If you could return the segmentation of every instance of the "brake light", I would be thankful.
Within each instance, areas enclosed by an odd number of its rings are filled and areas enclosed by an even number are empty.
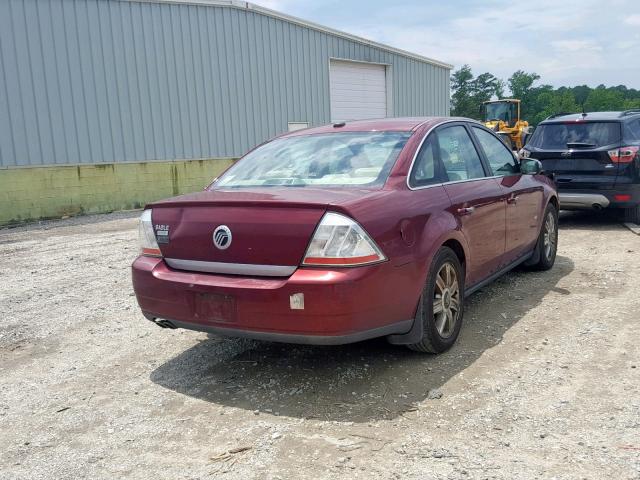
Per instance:
[[[631,195],[629,194],[615,194],[614,196],[614,200],[620,202],[624,202],[631,201]]]
[[[380,262],[387,259],[372,239],[359,224],[350,218],[340,214],[331,212],[325,214],[317,227],[303,260],[303,265],[320,266],[357,266]]]
[[[622,147],[618,149],[607,151],[613,163],[628,163],[632,162],[640,149],[640,147],[636,146],[630,146],[626,147]]]

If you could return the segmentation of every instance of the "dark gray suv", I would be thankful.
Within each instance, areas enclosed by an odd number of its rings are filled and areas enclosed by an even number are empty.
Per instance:
[[[519,152],[521,158],[534,158],[542,162],[545,173],[553,175],[558,187],[561,210],[617,208],[624,210],[627,221],[640,223],[640,109],[621,112],[603,112],[554,115],[541,122],[527,143]]]

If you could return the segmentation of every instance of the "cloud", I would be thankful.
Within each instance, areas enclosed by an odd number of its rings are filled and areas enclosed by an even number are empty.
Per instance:
[[[632,26],[640,26],[640,14],[635,14],[628,17],[624,20],[624,24],[625,23]]]
[[[286,2],[285,2],[278,0],[261,0],[258,2],[253,2],[256,4],[262,7],[273,9],[275,10],[283,7],[286,6]]]
[[[257,2],[251,2],[263,7],[280,12],[285,13],[289,10],[297,3],[293,0],[260,0]]]
[[[566,40],[554,41],[550,42],[553,47],[560,51],[565,52],[572,52],[570,53],[585,51],[597,51],[599,52],[603,50],[603,47],[596,42],[589,40],[580,40],[576,39],[574,40]]]
[[[626,84],[631,87],[640,88],[640,65],[637,61],[640,32],[627,28],[622,38],[612,38],[611,30],[602,25],[640,25],[640,14],[629,15],[628,12],[637,11],[638,0],[608,0],[604,9],[601,0],[573,0],[562,2],[555,0],[537,0],[533,2],[505,2],[501,0],[460,0],[445,2],[438,0],[405,0],[393,3],[383,0],[257,0],[264,6],[402,49],[459,66],[469,63],[476,74],[488,71],[506,80],[516,69],[539,73],[543,82],[557,86],[580,84]]]

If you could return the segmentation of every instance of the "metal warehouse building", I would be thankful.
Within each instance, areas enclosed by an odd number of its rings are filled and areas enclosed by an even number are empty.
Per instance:
[[[206,0],[1,0],[0,5],[0,224],[32,219],[139,207],[149,200],[200,189],[246,150],[283,131],[336,121],[389,116],[449,115],[449,65],[243,2]]]

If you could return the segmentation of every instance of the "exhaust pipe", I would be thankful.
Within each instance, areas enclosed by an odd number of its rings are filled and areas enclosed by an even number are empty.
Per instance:
[[[172,322],[168,320],[155,317],[153,314],[146,312],[142,312],[144,316],[144,317],[158,326],[162,328],[177,329],[177,328]]]
[[[170,321],[165,319],[155,318],[145,315],[148,319],[149,320],[158,326],[162,328],[176,329],[177,327]]]
[[[599,203],[594,203],[592,206],[592,208],[596,211],[601,211],[603,209],[602,205],[598,204]]]
[[[153,321],[157,325],[162,328],[176,329],[177,328],[171,321],[163,319],[157,319]]]

